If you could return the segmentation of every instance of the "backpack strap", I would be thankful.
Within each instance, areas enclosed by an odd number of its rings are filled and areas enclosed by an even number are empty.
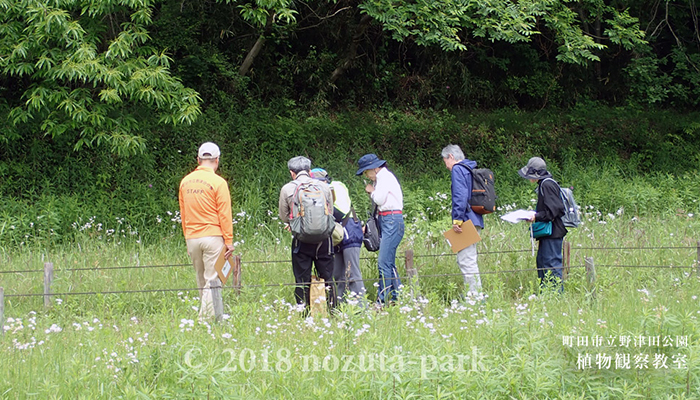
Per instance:
[[[543,183],[548,180],[550,180],[555,183],[555,185],[559,188],[560,194],[561,196],[561,188],[559,184],[553,178],[549,177],[544,179],[543,179],[538,188],[541,195],[542,193],[542,183]]]
[[[342,226],[345,228],[352,214],[352,218],[356,223],[360,221],[359,220],[354,209],[355,208],[351,206],[351,210],[347,213],[341,222]]]
[[[470,167],[464,164],[458,162],[453,165],[458,165],[463,167],[467,169],[473,177],[473,169]]]
[[[290,212],[289,219],[290,220],[294,218],[294,205],[297,200],[298,191],[303,184],[304,183],[300,182],[298,183],[297,183],[296,187],[292,196],[292,203],[290,208]],[[300,201],[299,205],[300,209],[300,211],[299,215],[303,217],[303,206]]]
[[[555,184],[558,188],[561,200],[564,205],[564,208],[566,208],[566,202],[564,193],[561,187],[558,182],[557,182],[552,178],[546,178],[542,180],[542,182],[538,188],[539,190],[539,194],[542,195],[542,190],[541,186],[546,180],[550,180],[555,183]]]
[[[474,175],[473,170],[472,168],[464,164],[458,163],[453,164],[456,166],[457,165],[461,166],[469,171],[471,179],[472,179],[472,192],[474,188],[473,185]],[[466,209],[467,213],[472,211],[471,205],[468,200],[466,203]],[[469,198],[471,198],[471,193],[469,193]]]

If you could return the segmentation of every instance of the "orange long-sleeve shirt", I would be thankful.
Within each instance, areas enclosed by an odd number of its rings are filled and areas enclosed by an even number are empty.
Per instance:
[[[213,169],[209,167],[199,166],[196,170],[184,177],[180,184],[179,193],[179,202],[183,231],[185,239],[190,239],[211,236],[222,236],[226,245],[232,245],[233,237],[231,202],[230,192],[226,181],[215,173]]]

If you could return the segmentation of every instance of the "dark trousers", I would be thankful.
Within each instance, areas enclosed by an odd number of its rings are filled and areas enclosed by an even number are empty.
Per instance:
[[[294,292],[297,304],[305,304],[308,308],[310,304],[310,286],[312,271],[312,263],[315,267],[317,276],[325,280],[326,293],[326,297],[329,307],[334,307],[335,303],[335,290],[332,277],[334,265],[331,240],[329,239],[320,243],[302,243],[295,239],[292,241],[292,261],[293,271],[297,285]]]
[[[559,292],[563,292],[562,267],[562,248],[563,238],[553,239],[548,239],[544,238],[539,240],[538,250],[536,259],[538,276],[540,280],[540,287],[551,286],[556,288]]]

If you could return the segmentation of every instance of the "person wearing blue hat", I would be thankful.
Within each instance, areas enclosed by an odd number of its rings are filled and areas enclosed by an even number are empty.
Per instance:
[[[356,175],[363,175],[375,183],[366,184],[365,190],[377,206],[377,214],[380,236],[380,245],[378,257],[379,287],[377,300],[381,305],[396,300],[401,283],[397,271],[395,261],[397,249],[404,235],[405,227],[402,213],[403,207],[403,196],[401,187],[395,175],[387,169],[385,160],[380,160],[376,154],[367,154],[358,159],[358,168]]]

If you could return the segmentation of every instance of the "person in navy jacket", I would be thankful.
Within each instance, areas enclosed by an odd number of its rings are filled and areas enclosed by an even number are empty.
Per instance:
[[[451,173],[452,215],[452,229],[458,233],[462,232],[462,224],[468,220],[472,221],[478,233],[484,228],[483,216],[474,212],[470,206],[472,190],[472,170],[478,166],[476,162],[465,158],[464,154],[458,145],[450,144],[443,149],[441,154],[446,167]],[[465,287],[468,287],[468,294],[477,294],[482,290],[477,261],[476,243],[457,253],[457,263],[464,277]]]

